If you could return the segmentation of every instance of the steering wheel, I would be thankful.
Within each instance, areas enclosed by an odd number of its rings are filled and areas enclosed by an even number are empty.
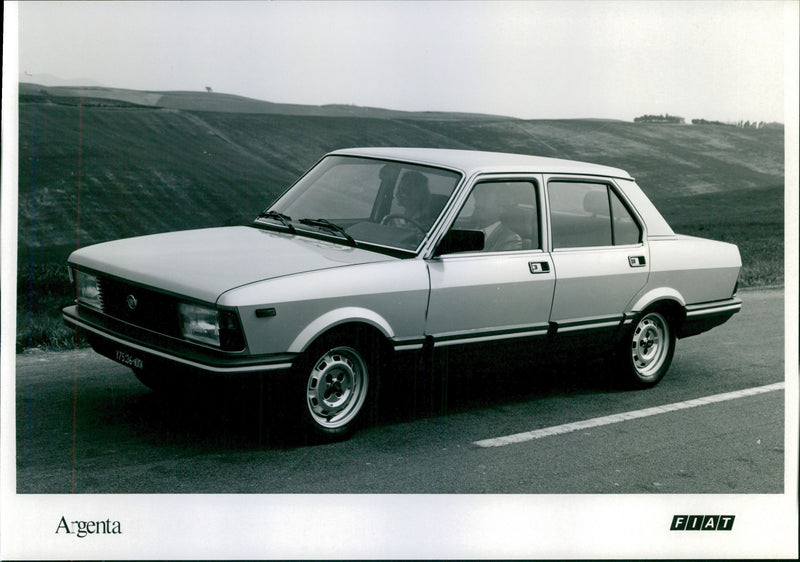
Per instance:
[[[383,217],[380,224],[384,225],[403,226],[407,224],[412,226],[419,230],[423,235],[427,233],[427,230],[414,220],[398,213],[392,213]]]

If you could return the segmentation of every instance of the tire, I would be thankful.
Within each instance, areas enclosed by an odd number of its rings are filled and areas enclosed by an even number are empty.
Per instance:
[[[334,337],[321,340],[307,351],[294,379],[302,392],[300,411],[302,425],[310,432],[312,437],[321,438],[326,441],[333,441],[343,439],[351,435],[361,418],[366,405],[370,386],[370,375],[374,363],[365,351],[368,347],[351,338],[341,337]]]
[[[676,335],[668,315],[657,309],[651,309],[642,313],[626,336],[619,353],[623,379],[628,385],[634,388],[649,388],[654,386],[664,377],[670,366],[675,351]]]

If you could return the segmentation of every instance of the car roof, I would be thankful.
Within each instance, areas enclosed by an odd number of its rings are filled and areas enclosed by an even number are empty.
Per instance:
[[[527,155],[481,151],[431,148],[407,148],[366,147],[337,150],[330,154],[339,155],[361,156],[403,161],[448,168],[459,170],[469,176],[479,172],[486,173],[549,173],[572,174],[613,177],[627,179],[633,179],[626,171],[612,167],[584,162]]]

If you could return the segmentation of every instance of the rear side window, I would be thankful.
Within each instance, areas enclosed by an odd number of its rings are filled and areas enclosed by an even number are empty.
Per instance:
[[[548,195],[550,202],[551,224],[554,249],[635,244],[641,242],[641,229],[629,210],[610,186],[602,183],[554,181],[548,183]]]

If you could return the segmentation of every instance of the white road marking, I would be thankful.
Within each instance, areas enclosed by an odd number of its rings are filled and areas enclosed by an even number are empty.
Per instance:
[[[784,389],[786,384],[782,382],[769,385],[709,396],[687,401],[622,413],[525,432],[473,442],[476,446],[487,448],[503,446],[587,429],[670,412],[751,396]]]

